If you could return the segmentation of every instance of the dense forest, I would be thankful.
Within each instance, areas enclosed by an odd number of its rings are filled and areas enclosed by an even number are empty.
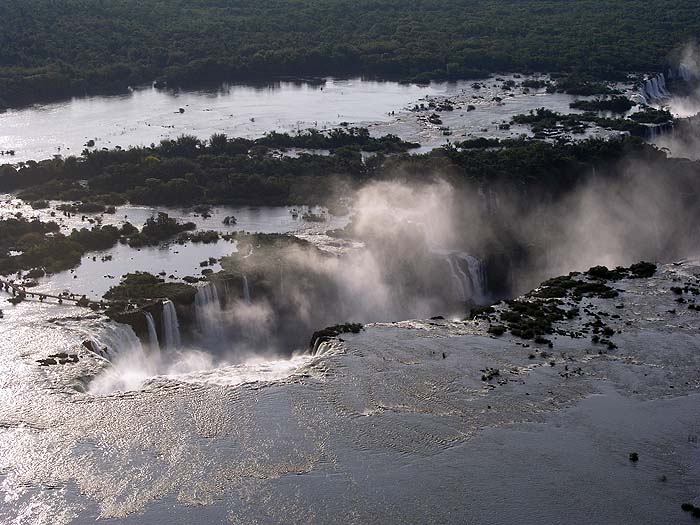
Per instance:
[[[537,140],[519,139],[496,144],[468,144],[439,148],[423,155],[400,153],[385,154],[386,150],[380,150],[370,156],[362,154],[363,133],[337,133],[339,146],[331,150],[329,154],[303,153],[296,157],[280,156],[259,141],[294,142],[293,137],[277,134],[255,141],[216,135],[206,142],[189,136],[163,141],[154,147],[104,151],[85,151],[81,157],[67,157],[0,167],[0,191],[18,191],[21,198],[33,202],[35,207],[45,207],[47,198],[76,202],[67,211],[75,213],[99,212],[124,202],[157,205],[230,204],[261,205],[307,204],[331,204],[343,195],[371,180],[405,177],[424,182],[433,175],[447,178],[458,186],[467,183],[508,186],[514,192],[528,191],[551,195],[570,190],[589,175],[595,166],[608,166],[631,157],[663,161],[666,155],[636,136],[610,140],[591,139],[574,143],[549,143]],[[388,139],[390,153],[398,143]],[[304,142],[314,134],[301,135]],[[668,164],[676,164],[675,160],[667,159]]]
[[[617,78],[622,72],[659,70],[680,45],[700,34],[700,4],[695,0],[661,0],[643,4],[625,0],[417,0],[410,2],[399,0],[170,0],[4,0],[0,4],[0,107],[81,94],[124,90],[129,86],[158,80],[172,86],[197,85],[225,80],[252,80],[286,76],[361,75],[417,81],[481,77],[494,70],[580,72],[598,78]]]

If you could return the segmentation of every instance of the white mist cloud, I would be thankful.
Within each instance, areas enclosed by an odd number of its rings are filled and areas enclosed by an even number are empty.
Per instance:
[[[513,265],[505,270],[512,280],[513,294],[527,291],[546,278],[601,264],[610,267],[632,264],[641,260],[662,261],[695,254],[700,243],[698,203],[690,197],[700,191],[692,170],[682,177],[666,165],[631,160],[615,168],[615,174],[600,173],[557,200],[538,203],[510,188],[500,188],[498,198],[481,188],[465,185],[458,188],[440,180],[420,184],[401,182],[375,182],[363,188],[356,194],[352,232],[365,246],[338,257],[294,242],[271,251],[274,264],[267,264],[264,275],[248,275],[252,299],[250,303],[233,291],[225,301],[209,303],[198,314],[210,320],[208,332],[195,346],[169,354],[136,350],[114,359],[114,365],[90,384],[90,392],[100,393],[137,388],[154,375],[176,376],[214,373],[212,369],[226,367],[254,375],[263,361],[285,361],[278,356],[305,350],[312,332],[335,323],[386,321],[466,314],[463,292],[473,293],[473,268],[466,267],[466,251],[479,257],[503,251]],[[289,365],[282,363],[275,370],[286,370]]]

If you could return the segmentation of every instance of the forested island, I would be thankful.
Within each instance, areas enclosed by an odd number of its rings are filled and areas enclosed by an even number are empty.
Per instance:
[[[78,95],[125,91],[127,87],[156,81],[159,86],[198,86],[230,80],[245,81],[337,75],[360,75],[417,82],[482,78],[495,71],[540,72],[563,72],[587,79],[621,79],[629,72],[662,71],[679,47],[700,31],[700,5],[692,0],[661,0],[643,5],[613,0],[570,1],[566,0],[446,0],[439,3],[423,0],[408,3],[397,0],[285,0],[273,2],[202,0],[113,0],[107,3],[87,0],[5,0],[0,6],[0,108]]]
[[[590,139],[576,143],[552,143],[526,138],[504,141],[466,141],[418,155],[403,153],[414,145],[389,136],[369,142],[375,155],[363,158],[365,135],[340,132],[333,135],[341,138],[327,155],[310,150],[297,156],[273,155],[272,145],[309,144],[308,135],[274,134],[255,141],[218,135],[204,141],[190,135],[163,141],[157,146],[103,151],[85,151],[82,156],[23,163],[17,167],[7,164],[0,167],[0,191],[19,191],[18,196],[40,208],[48,198],[74,202],[72,213],[99,212],[126,202],[155,205],[230,204],[258,205],[330,204],[345,192],[356,189],[368,181],[394,178],[399,173],[419,181],[438,174],[460,184],[473,182],[509,186],[513,189],[534,187],[551,194],[569,190],[589,174],[592,167],[611,164],[631,155],[663,160],[666,155],[639,138],[630,136],[614,140]],[[533,123],[541,125],[546,116],[530,115]],[[333,139],[318,139],[317,144],[328,146]],[[670,164],[687,163],[674,159],[665,159]]]

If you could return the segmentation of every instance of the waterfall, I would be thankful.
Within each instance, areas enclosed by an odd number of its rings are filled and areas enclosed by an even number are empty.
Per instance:
[[[472,292],[474,301],[480,304],[486,302],[486,271],[483,262],[479,259],[471,255],[462,253],[458,256],[467,263],[467,266],[470,277]]]
[[[243,296],[246,303],[249,304],[251,303],[251,298],[248,281],[247,277],[244,273],[243,278]]]
[[[680,76],[687,82],[689,82],[692,78],[691,69],[685,64],[680,64],[679,69]]]
[[[143,354],[143,347],[139,338],[129,325],[113,322],[109,322],[104,324],[103,330],[98,334],[91,337],[92,342],[99,350],[106,349],[106,357],[113,359],[117,357],[134,351]]]
[[[645,125],[646,133],[648,141],[654,141],[657,137],[663,133],[667,133],[673,131],[673,124],[669,122],[661,124],[649,124]]]
[[[470,299],[479,304],[484,304],[488,299],[486,270],[482,261],[476,257],[467,253],[449,250],[437,249],[430,250],[436,254],[441,256],[447,263],[450,269],[450,277],[459,293],[462,301],[466,301]],[[462,264],[465,264],[468,274],[464,272]]]
[[[162,303],[163,307],[162,324],[165,347],[166,350],[173,350],[178,348],[181,344],[180,337],[179,326],[176,309],[172,301],[167,300]]]
[[[103,329],[94,336],[93,341],[101,348],[106,348],[106,356],[111,362],[111,366],[105,368],[87,384],[87,391],[96,394],[106,394],[118,391],[126,391],[139,389],[147,379],[158,373],[161,357],[160,352],[147,352],[139,338],[129,325],[112,322],[103,324]]]
[[[461,301],[466,301],[467,297],[466,280],[466,275],[453,260],[451,254],[444,256],[450,268],[451,278],[456,284],[461,296]],[[465,279],[461,279],[456,270],[456,267],[464,278]]]
[[[658,135],[658,131],[657,126],[653,125],[649,125],[651,126],[647,126],[647,131],[649,136],[649,140],[651,141],[655,140]]]
[[[658,86],[656,78],[651,78],[646,80],[644,84],[644,88],[643,89],[646,95],[646,98],[653,100],[663,98],[658,90]]]
[[[223,337],[223,331],[222,322],[223,314],[216,284],[209,282],[198,288],[195,298],[195,314],[197,325],[201,335],[205,338],[210,339]]]
[[[659,89],[658,81],[657,77],[655,77],[651,79],[651,83],[652,93],[655,97],[656,98],[662,98],[662,95]]]
[[[642,84],[639,95],[643,100],[647,104],[652,100],[656,100],[666,98],[670,95],[666,87],[666,79],[664,74],[660,73],[653,77],[647,77]]]
[[[488,215],[492,215],[498,211],[500,207],[500,202],[498,194],[491,188],[485,190],[483,187],[479,187],[477,191],[477,195],[479,196],[480,200],[481,207],[484,213]]]
[[[646,94],[645,93],[643,88],[641,88],[639,92],[634,94],[630,98],[635,102],[638,104],[643,105],[648,105],[649,101]]]
[[[686,82],[690,82],[698,79],[699,75],[695,68],[684,63],[682,63],[675,69],[669,69],[669,78],[675,79],[680,78]]]
[[[154,319],[151,313],[145,311],[145,316],[147,324],[148,330],[149,340],[149,344],[152,350],[159,350],[160,348],[156,329]]]

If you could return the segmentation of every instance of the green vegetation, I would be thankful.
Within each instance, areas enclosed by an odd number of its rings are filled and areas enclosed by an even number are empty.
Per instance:
[[[124,204],[126,202],[123,198],[112,195],[103,195],[99,196],[94,196],[93,200],[82,202],[76,202],[72,204],[62,204],[57,206],[57,210],[61,211],[70,216],[71,214],[90,213],[114,213],[115,209],[114,205]]]
[[[222,236],[219,232],[212,230],[205,230],[207,231],[185,232],[182,233],[178,236],[177,241],[178,243],[183,244],[186,242],[209,244],[217,242]]]
[[[158,245],[161,242],[184,232],[196,229],[196,225],[192,222],[180,223],[175,219],[169,217],[167,213],[159,212],[157,216],[148,218],[141,231],[131,235],[128,241],[129,246],[133,247],[150,246]]]
[[[622,96],[612,96],[614,97],[604,99],[598,98],[591,100],[578,100],[570,104],[571,109],[577,109],[589,112],[606,111],[617,113],[624,113],[630,110],[635,104],[627,98]]]
[[[628,117],[636,122],[651,124],[663,124],[673,122],[674,118],[668,110],[651,108],[645,108],[644,110],[633,114]]]
[[[531,293],[532,297],[547,298],[564,298],[570,296],[579,301],[584,297],[598,297],[607,299],[617,297],[618,292],[603,283],[598,281],[590,282],[581,279],[577,279],[570,275],[554,278],[544,282],[539,288]]]
[[[567,75],[557,79],[554,83],[547,86],[547,92],[560,92],[575,95],[585,96],[596,95],[610,95],[618,93],[609,87],[604,83],[596,80],[588,75],[574,74],[572,75]]]
[[[202,203],[283,204],[293,202],[321,201],[328,190],[329,175],[337,174],[363,177],[385,158],[379,154],[401,152],[416,146],[389,135],[379,138],[370,138],[366,129],[333,130],[325,135],[313,129],[296,135],[274,133],[255,141],[216,134],[207,142],[191,136],[182,136],[173,140],[163,140],[157,147],[104,151],[84,151],[82,157],[23,163],[18,170],[8,165],[0,166],[0,191],[22,190],[18,196],[27,200],[51,199],[81,201],[77,204],[66,205],[63,211],[71,213],[103,210],[105,205],[121,204],[126,200],[139,204],[168,205]],[[302,147],[330,149],[333,155],[302,154],[295,158],[275,155],[269,150],[273,148]],[[377,158],[363,160],[361,150],[378,152]],[[87,186],[81,185],[80,180],[90,180]]]
[[[352,333],[357,334],[363,329],[363,325],[359,323],[346,323],[328,327],[322,330],[314,332],[311,338],[310,344],[310,348],[314,349],[317,342],[320,343],[327,341],[344,333]]]
[[[539,108],[526,114],[515,115],[510,122],[517,124],[530,125],[536,138],[546,138],[546,134],[556,132],[582,133],[592,125],[612,130],[628,133],[635,136],[644,137],[648,135],[648,128],[643,124],[671,124],[674,120],[673,116],[667,111],[650,108],[632,114],[625,118],[612,118],[600,117],[597,113],[591,112],[580,114],[563,114],[544,108]]]
[[[660,0],[637,10],[618,0],[459,0],[402,2],[397,0],[282,0],[275,2],[203,0],[32,0],[6,0],[0,3],[0,33],[2,41],[0,60],[0,95],[7,106],[78,94],[123,91],[128,87],[158,79],[158,85],[198,85],[225,80],[269,79],[282,76],[365,75],[421,81],[484,77],[489,71],[562,71],[576,73],[572,80],[558,81],[556,89],[585,94],[602,94],[595,79],[620,77],[621,72],[661,70],[670,52],[700,33],[700,5],[694,0]]]
[[[141,232],[128,222],[119,228],[110,225],[79,229],[75,229],[67,236],[60,233],[58,224],[51,222],[44,223],[37,220],[29,221],[23,217],[0,220],[0,276],[28,269],[27,277],[32,278],[40,277],[48,273],[54,273],[77,267],[86,252],[110,249],[119,241],[126,242],[133,247],[158,244],[196,226],[192,223],[181,224],[164,213],[160,213],[157,217],[148,219]],[[212,242],[210,236],[203,235],[198,242]]]
[[[104,298],[111,301],[143,301],[149,299],[169,299],[178,304],[193,304],[196,293],[196,288],[188,284],[182,283],[167,282],[163,279],[146,272],[136,272],[127,274],[123,277],[119,285],[113,286],[104,294]]]
[[[45,209],[49,208],[49,204],[48,201],[44,200],[38,200],[30,203],[32,209],[36,210]]]
[[[488,330],[488,333],[497,336],[503,335],[506,332],[507,328],[503,325],[491,325]]]
[[[80,264],[81,259],[86,251],[105,249],[114,245],[120,237],[119,229],[112,226],[97,226],[90,230],[85,229],[75,230],[67,236],[60,233],[58,225],[54,222],[43,223],[37,220],[29,221],[23,218],[13,218],[0,221],[0,274],[5,275],[22,270],[34,269],[31,275],[39,276],[45,273],[53,273],[72,268]]]
[[[354,147],[367,152],[397,153],[420,147],[418,143],[407,142],[391,134],[378,138],[371,137],[367,128],[341,128],[331,130],[325,133],[315,129],[309,129],[303,132],[292,135],[286,133],[270,132],[266,136],[251,142],[256,145],[266,146],[272,148],[294,148],[327,150],[335,150],[339,148]],[[210,146],[217,143],[224,144],[225,135],[214,135],[210,141]]]
[[[615,281],[624,278],[648,278],[656,273],[656,264],[641,261],[627,268],[619,267],[611,271],[604,266],[593,267],[583,274],[574,271],[568,275],[550,279],[521,299],[506,301],[502,309],[497,309],[491,306],[471,311],[472,318],[480,318],[489,321],[488,333],[499,336],[509,331],[513,336],[528,340],[533,339],[538,344],[553,346],[552,341],[544,337],[547,334],[561,333],[553,327],[557,322],[578,317],[581,310],[577,307],[568,309],[561,308],[568,302],[580,303],[583,298],[594,298],[611,299],[619,296],[618,291],[605,284],[606,280]],[[598,314],[592,314],[595,320],[584,324],[584,329],[593,331],[592,343],[606,345],[609,351],[618,347],[609,339],[600,336],[612,337],[616,332],[603,322]],[[572,337],[581,337],[581,334],[561,332]]]
[[[613,271],[604,266],[596,266],[589,269],[585,274],[596,279],[609,280],[618,280],[624,278],[645,278],[652,277],[655,273],[657,268],[656,264],[642,261],[642,262],[633,264],[628,268],[620,267],[616,267]]]
[[[526,79],[521,82],[521,86],[524,88],[533,89],[541,89],[547,87],[548,83],[546,81],[537,79]]]
[[[508,328],[513,336],[525,339],[530,339],[555,332],[552,327],[553,323],[560,321],[566,318],[566,312],[557,306],[557,302],[553,300],[542,300],[526,301],[514,300],[507,302],[507,309],[500,313],[500,319]]]
[[[478,144],[487,147],[446,147],[421,155],[394,154],[388,156],[380,153],[364,160],[359,150],[351,147],[339,147],[329,155],[303,154],[296,157],[281,157],[251,147],[251,141],[236,139],[203,141],[187,136],[168,140],[152,148],[86,152],[79,158],[53,159],[40,162],[28,162],[16,168],[8,165],[0,167],[0,191],[19,191],[19,196],[30,200],[49,199],[94,202],[127,200],[136,204],[167,205],[222,204],[269,205],[292,204],[322,204],[334,201],[348,189],[356,188],[369,181],[393,176],[400,172],[411,178],[424,181],[427,173],[442,173],[458,186],[467,182],[508,184],[517,191],[526,187],[544,189],[548,192],[567,191],[589,175],[593,166],[606,166],[630,155],[638,156],[647,161],[677,162],[635,137],[616,140],[588,140],[570,144],[555,144],[523,139]],[[540,118],[534,114],[523,118]]]
[[[515,147],[523,145],[526,141],[522,139],[503,139],[479,137],[480,138],[470,139],[455,143],[455,147],[462,149],[475,149],[498,148]]]

